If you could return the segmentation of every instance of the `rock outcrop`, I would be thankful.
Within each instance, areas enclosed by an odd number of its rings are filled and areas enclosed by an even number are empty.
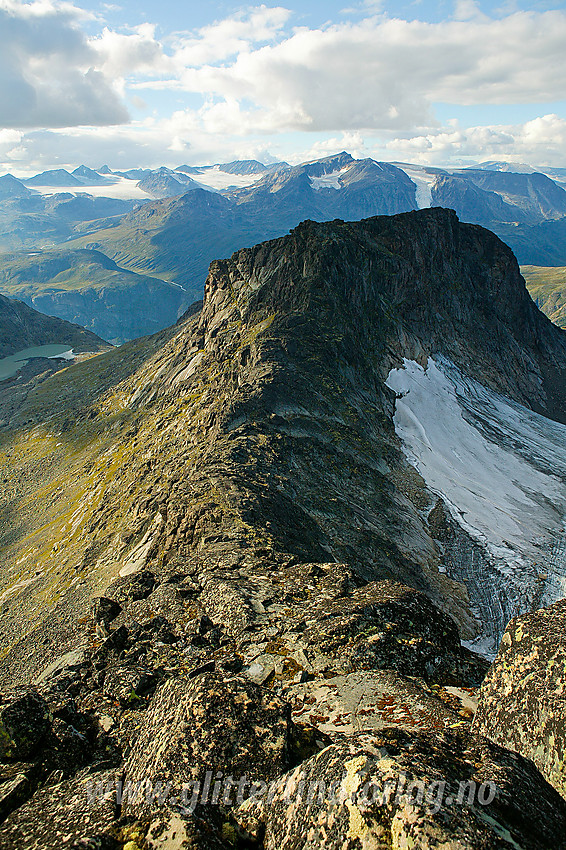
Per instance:
[[[250,799],[235,811],[234,818],[247,836],[260,841],[264,850],[300,850],[316,846],[337,850],[433,847],[469,850],[510,847],[540,848],[563,847],[564,803],[549,785],[541,789],[539,776],[531,763],[484,740],[448,733],[436,735],[388,730],[377,734],[353,736],[327,748],[283,777],[275,788],[258,801]]]
[[[566,619],[566,602],[559,602],[552,606],[511,620],[503,636],[498,654],[479,692],[478,712],[474,721],[474,728],[497,743],[519,753],[533,761],[545,778],[566,798],[566,730],[564,724],[564,697],[566,689],[566,643],[564,639]]]

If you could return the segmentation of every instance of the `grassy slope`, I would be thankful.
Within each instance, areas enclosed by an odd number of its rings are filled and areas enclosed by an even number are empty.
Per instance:
[[[45,614],[78,579],[76,563],[70,564],[62,555],[62,549],[85,551],[92,531],[85,527],[96,514],[105,489],[118,465],[128,463],[134,450],[132,440],[124,437],[132,423],[132,415],[115,389],[122,381],[131,388],[140,367],[158,351],[175,332],[171,329],[149,338],[138,340],[68,368],[31,387],[24,398],[11,405],[8,397],[0,396],[0,549],[3,565],[0,581],[0,600],[10,587],[32,579],[35,603],[21,609],[21,628],[11,634],[8,628],[0,653],[0,659],[10,644],[35,627]],[[80,576],[80,582],[90,593],[102,574],[94,572]],[[5,416],[15,416],[15,428],[8,430],[1,427]],[[0,610],[0,628],[5,628],[5,610]]]
[[[540,308],[554,323],[566,329],[566,267],[546,267],[527,265],[521,268],[522,273],[525,278],[529,292]]]
[[[0,290],[8,295],[22,297],[32,297],[39,292],[50,290],[66,291],[112,287],[124,287],[135,286],[143,282],[163,283],[157,278],[151,278],[117,267],[98,251],[75,251],[55,250],[26,254],[9,253],[0,255]]]
[[[210,261],[218,257],[229,256],[240,247],[261,241],[237,228],[227,226],[221,221],[212,224],[204,223],[167,221],[156,215],[154,220],[144,221],[141,226],[134,226],[126,219],[121,224],[69,242],[69,246],[75,249],[79,248],[94,247],[104,252],[122,267],[143,275],[157,275],[161,279],[179,284],[187,290],[187,304],[201,296]]]
[[[59,250],[23,254],[0,254],[0,293],[23,301],[37,310],[85,326],[102,337],[116,343],[153,332],[174,323],[179,313],[191,301],[180,288],[164,280],[120,268],[101,252],[90,250]]]

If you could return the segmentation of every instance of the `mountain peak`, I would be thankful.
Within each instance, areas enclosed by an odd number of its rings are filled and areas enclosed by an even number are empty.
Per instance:
[[[552,324],[536,307],[528,293],[513,252],[495,235],[479,226],[462,224],[452,209],[433,208],[390,216],[378,216],[357,222],[303,222],[286,237],[238,252],[232,259],[213,263],[205,289],[203,320],[222,305],[226,274],[232,281],[229,292],[237,293],[238,308],[243,315],[260,301],[266,310],[291,312],[308,303],[311,315],[321,327],[341,316],[360,330],[368,322],[387,329],[387,345],[395,345],[394,340],[404,339],[405,351],[445,355],[467,374],[532,408],[566,423],[566,394],[560,381],[566,361],[566,333]],[[238,290],[237,280],[257,280],[253,287]],[[229,271],[232,264],[247,271],[244,278]],[[287,273],[283,276],[276,273],[283,263]]]

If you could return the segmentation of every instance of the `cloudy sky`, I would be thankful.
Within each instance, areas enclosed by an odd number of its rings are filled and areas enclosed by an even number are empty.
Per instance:
[[[566,9],[560,1],[418,0],[396,3],[385,0],[327,0],[244,6],[225,1],[133,0],[60,2],[56,0],[0,0],[0,171],[23,175],[48,168],[78,165],[124,167],[214,163],[239,158],[300,162],[346,149],[355,156],[427,164],[452,165],[492,159],[566,166]]]

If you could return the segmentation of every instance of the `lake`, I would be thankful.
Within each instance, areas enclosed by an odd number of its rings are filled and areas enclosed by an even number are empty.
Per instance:
[[[60,357],[67,360],[73,360],[72,348],[71,350],[68,345],[60,344],[47,345],[29,348],[0,359],[0,381],[13,376],[19,369],[32,359],[39,357],[45,357],[49,358]]]

